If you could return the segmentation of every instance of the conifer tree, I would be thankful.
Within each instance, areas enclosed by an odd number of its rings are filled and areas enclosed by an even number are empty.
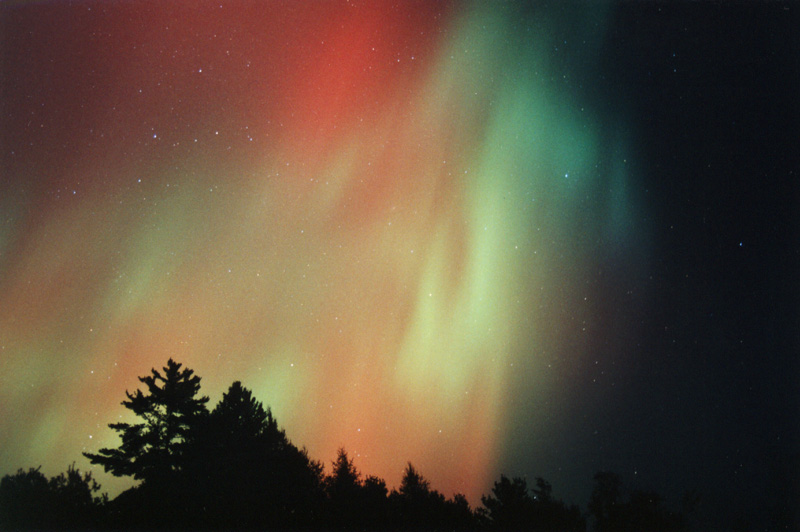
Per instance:
[[[365,513],[362,483],[359,472],[343,447],[337,451],[337,458],[333,461],[331,475],[325,478],[325,487],[330,507],[330,520],[333,525],[343,527],[354,526],[361,521]]]
[[[308,458],[307,451],[296,448],[279,426],[269,407],[265,408],[241,382],[236,381],[229,388],[220,401],[201,424],[188,456],[187,478],[204,512],[203,526],[240,529],[291,528],[295,526],[307,526],[316,519],[322,494],[322,465]]]
[[[127,399],[121,403],[144,421],[138,424],[120,423],[109,424],[109,427],[119,432],[122,442],[118,449],[102,448],[98,454],[82,453],[94,464],[102,465],[106,471],[118,476],[132,476],[138,480],[151,481],[162,480],[182,470],[184,451],[200,418],[207,414],[206,403],[209,397],[198,397],[201,379],[193,371],[170,359],[162,373],[155,369],[151,369],[151,375],[139,378],[140,382],[146,385],[146,394],[139,390],[134,393],[126,392]]]

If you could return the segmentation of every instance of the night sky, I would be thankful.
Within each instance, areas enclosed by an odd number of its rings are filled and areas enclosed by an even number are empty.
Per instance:
[[[444,494],[465,493],[475,506],[501,474],[549,479],[557,497],[586,507],[595,471],[612,469],[631,488],[655,489],[676,505],[683,490],[697,489],[708,522],[798,523],[788,507],[800,499],[800,223],[800,6],[782,2],[347,2],[3,2],[0,18],[0,475],[40,464],[47,475],[92,467],[81,454],[120,442],[108,424],[128,415],[120,403],[143,375],[173,358],[196,371],[212,404],[238,379],[272,410],[292,441],[328,464],[343,445],[361,471],[397,484],[409,460]],[[95,474],[112,497],[131,484],[94,469]]]

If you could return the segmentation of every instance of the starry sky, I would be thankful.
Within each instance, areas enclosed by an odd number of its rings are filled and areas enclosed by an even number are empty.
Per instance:
[[[691,487],[702,493],[707,517],[733,505],[741,515],[774,517],[798,491],[799,326],[798,115],[800,49],[797,5],[779,2],[746,4],[630,2],[237,1],[5,2],[0,7],[0,475],[39,464],[51,476],[71,465],[92,469],[80,453],[119,444],[108,424],[125,417],[124,392],[171,357],[196,371],[212,404],[238,379],[273,411],[291,439],[328,464],[343,445],[361,470],[396,484],[409,460],[444,494],[465,493],[474,505],[501,473],[549,479],[557,496],[585,506],[596,470],[615,470],[629,486],[659,490],[672,500]],[[96,475],[112,496],[131,484],[97,471]]]

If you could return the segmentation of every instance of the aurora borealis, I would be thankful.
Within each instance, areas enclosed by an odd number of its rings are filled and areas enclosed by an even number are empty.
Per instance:
[[[3,5],[2,181],[0,194],[0,472],[40,463],[48,473],[62,470],[83,452],[117,444],[108,424],[124,414],[124,392],[138,387],[137,377],[173,358],[196,371],[213,405],[232,381],[239,380],[273,411],[291,439],[328,464],[343,445],[361,470],[396,484],[408,460],[445,493],[464,492],[474,504],[500,472],[552,476],[558,492],[566,481],[587,481],[566,497],[585,496],[592,473],[604,467],[631,467],[623,472],[663,482],[662,470],[647,465],[661,452],[631,435],[632,447],[614,459],[613,406],[637,394],[655,330],[668,345],[675,323],[655,310],[661,289],[653,281],[663,228],[682,221],[660,219],[652,201],[630,108],[602,101],[615,85],[603,70],[613,4],[594,3],[571,7],[491,2],[55,2]],[[115,494],[130,482],[99,474],[104,488]]]

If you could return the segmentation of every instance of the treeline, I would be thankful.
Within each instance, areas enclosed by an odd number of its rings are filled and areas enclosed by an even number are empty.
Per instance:
[[[82,473],[73,465],[62,475],[48,479],[37,469],[21,470],[0,479],[0,530],[79,530],[102,529],[173,530],[339,530],[586,531],[588,522],[597,531],[674,531],[687,529],[684,515],[664,509],[655,493],[633,492],[624,498],[620,479],[612,473],[598,473],[587,514],[553,497],[551,484],[539,477],[531,488],[524,479],[501,477],[475,510],[461,493],[447,499],[409,462],[397,489],[389,489],[383,479],[369,475],[364,478],[344,449],[340,449],[328,475],[320,462],[310,459],[305,449],[296,447],[279,427],[269,408],[264,408],[240,382],[234,382],[211,412],[207,408],[208,397],[200,396],[200,380],[193,371],[170,359],[164,369],[139,378],[146,391],[127,392],[123,404],[142,421],[136,424],[116,423],[108,425],[120,434],[121,446],[83,455],[115,476],[131,476],[140,483],[112,500],[98,494],[100,487],[89,473]]]

